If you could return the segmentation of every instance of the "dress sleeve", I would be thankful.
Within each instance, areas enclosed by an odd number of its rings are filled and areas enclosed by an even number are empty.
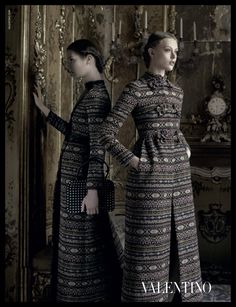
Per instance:
[[[69,124],[68,122],[64,120],[52,111],[50,109],[50,111],[47,117],[46,116],[46,121],[58,130],[65,135],[66,135],[67,131],[68,133],[69,128]]]
[[[100,129],[100,125],[109,112],[111,107],[111,103],[109,98],[105,97],[100,97],[96,99],[95,97],[96,101],[86,102],[86,110],[88,118],[89,135],[90,143],[90,154],[89,158],[97,157],[100,159],[105,160],[105,149],[103,145],[99,142],[98,133]],[[104,177],[104,163],[95,160],[91,160],[89,163],[87,177],[87,189],[96,189],[102,185],[102,181]]]
[[[138,98],[141,95],[131,82],[130,84],[126,85],[126,86],[109,114],[102,124],[100,128],[100,137],[99,137],[101,144],[105,146],[105,148],[113,157],[117,159],[119,163],[123,166],[128,166],[130,161],[134,156],[133,152],[125,147],[124,145],[120,143],[116,137],[120,129],[123,125],[125,121],[128,117],[137,104]]]

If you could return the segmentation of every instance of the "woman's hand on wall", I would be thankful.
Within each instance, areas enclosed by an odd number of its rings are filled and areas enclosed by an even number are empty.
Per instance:
[[[43,102],[43,98],[41,90],[38,85],[34,85],[35,91],[34,93],[33,91],[33,94],[36,106],[43,112],[46,117],[47,117],[50,111],[44,104]]]
[[[93,189],[95,190],[88,190],[88,192],[86,196],[84,198],[82,202],[82,205],[81,212],[84,212],[86,206],[86,211],[88,215],[98,214],[99,212],[98,204],[99,204],[98,194],[97,190]]]

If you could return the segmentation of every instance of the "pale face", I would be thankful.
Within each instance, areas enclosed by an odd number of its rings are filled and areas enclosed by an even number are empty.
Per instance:
[[[80,56],[80,55],[75,52],[71,50],[68,50],[67,53],[68,65],[74,77],[84,77],[88,72],[90,67],[89,66],[89,56],[85,57],[85,58]]]
[[[172,71],[176,62],[177,59],[178,45],[176,40],[171,38],[164,38],[153,48],[149,48],[149,53],[151,58],[150,67],[151,68],[168,71]]]

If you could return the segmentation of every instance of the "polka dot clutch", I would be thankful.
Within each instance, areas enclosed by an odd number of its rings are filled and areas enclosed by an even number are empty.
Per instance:
[[[66,200],[67,212],[72,213],[81,213],[82,202],[88,191],[87,184],[87,179],[80,179],[76,178],[66,184]],[[107,212],[115,210],[115,189],[114,184],[112,180],[106,179],[109,171],[109,167],[105,161],[101,159],[97,158],[95,159],[101,161],[106,164],[107,168],[107,174],[99,188],[97,188],[98,192],[99,204],[99,212]],[[81,166],[81,167],[92,159],[96,158],[91,158]],[[79,172],[81,168],[77,171]],[[86,211],[86,206],[85,209]]]

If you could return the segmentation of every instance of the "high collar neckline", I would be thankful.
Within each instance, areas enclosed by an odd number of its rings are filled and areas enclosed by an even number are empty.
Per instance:
[[[167,80],[167,75],[162,76],[161,74],[156,74],[149,71],[146,71],[144,75],[149,79],[154,79],[165,80],[163,81]]]
[[[95,86],[98,85],[104,85],[104,83],[105,83],[103,79],[98,79],[100,80],[94,80],[85,82],[85,88],[90,89]]]
[[[155,74],[151,72],[147,71],[143,74],[144,81],[145,79],[150,88],[155,89],[160,87],[168,86],[166,87],[171,87],[171,84],[169,80],[168,79],[167,75],[165,75],[163,76],[159,74]]]

